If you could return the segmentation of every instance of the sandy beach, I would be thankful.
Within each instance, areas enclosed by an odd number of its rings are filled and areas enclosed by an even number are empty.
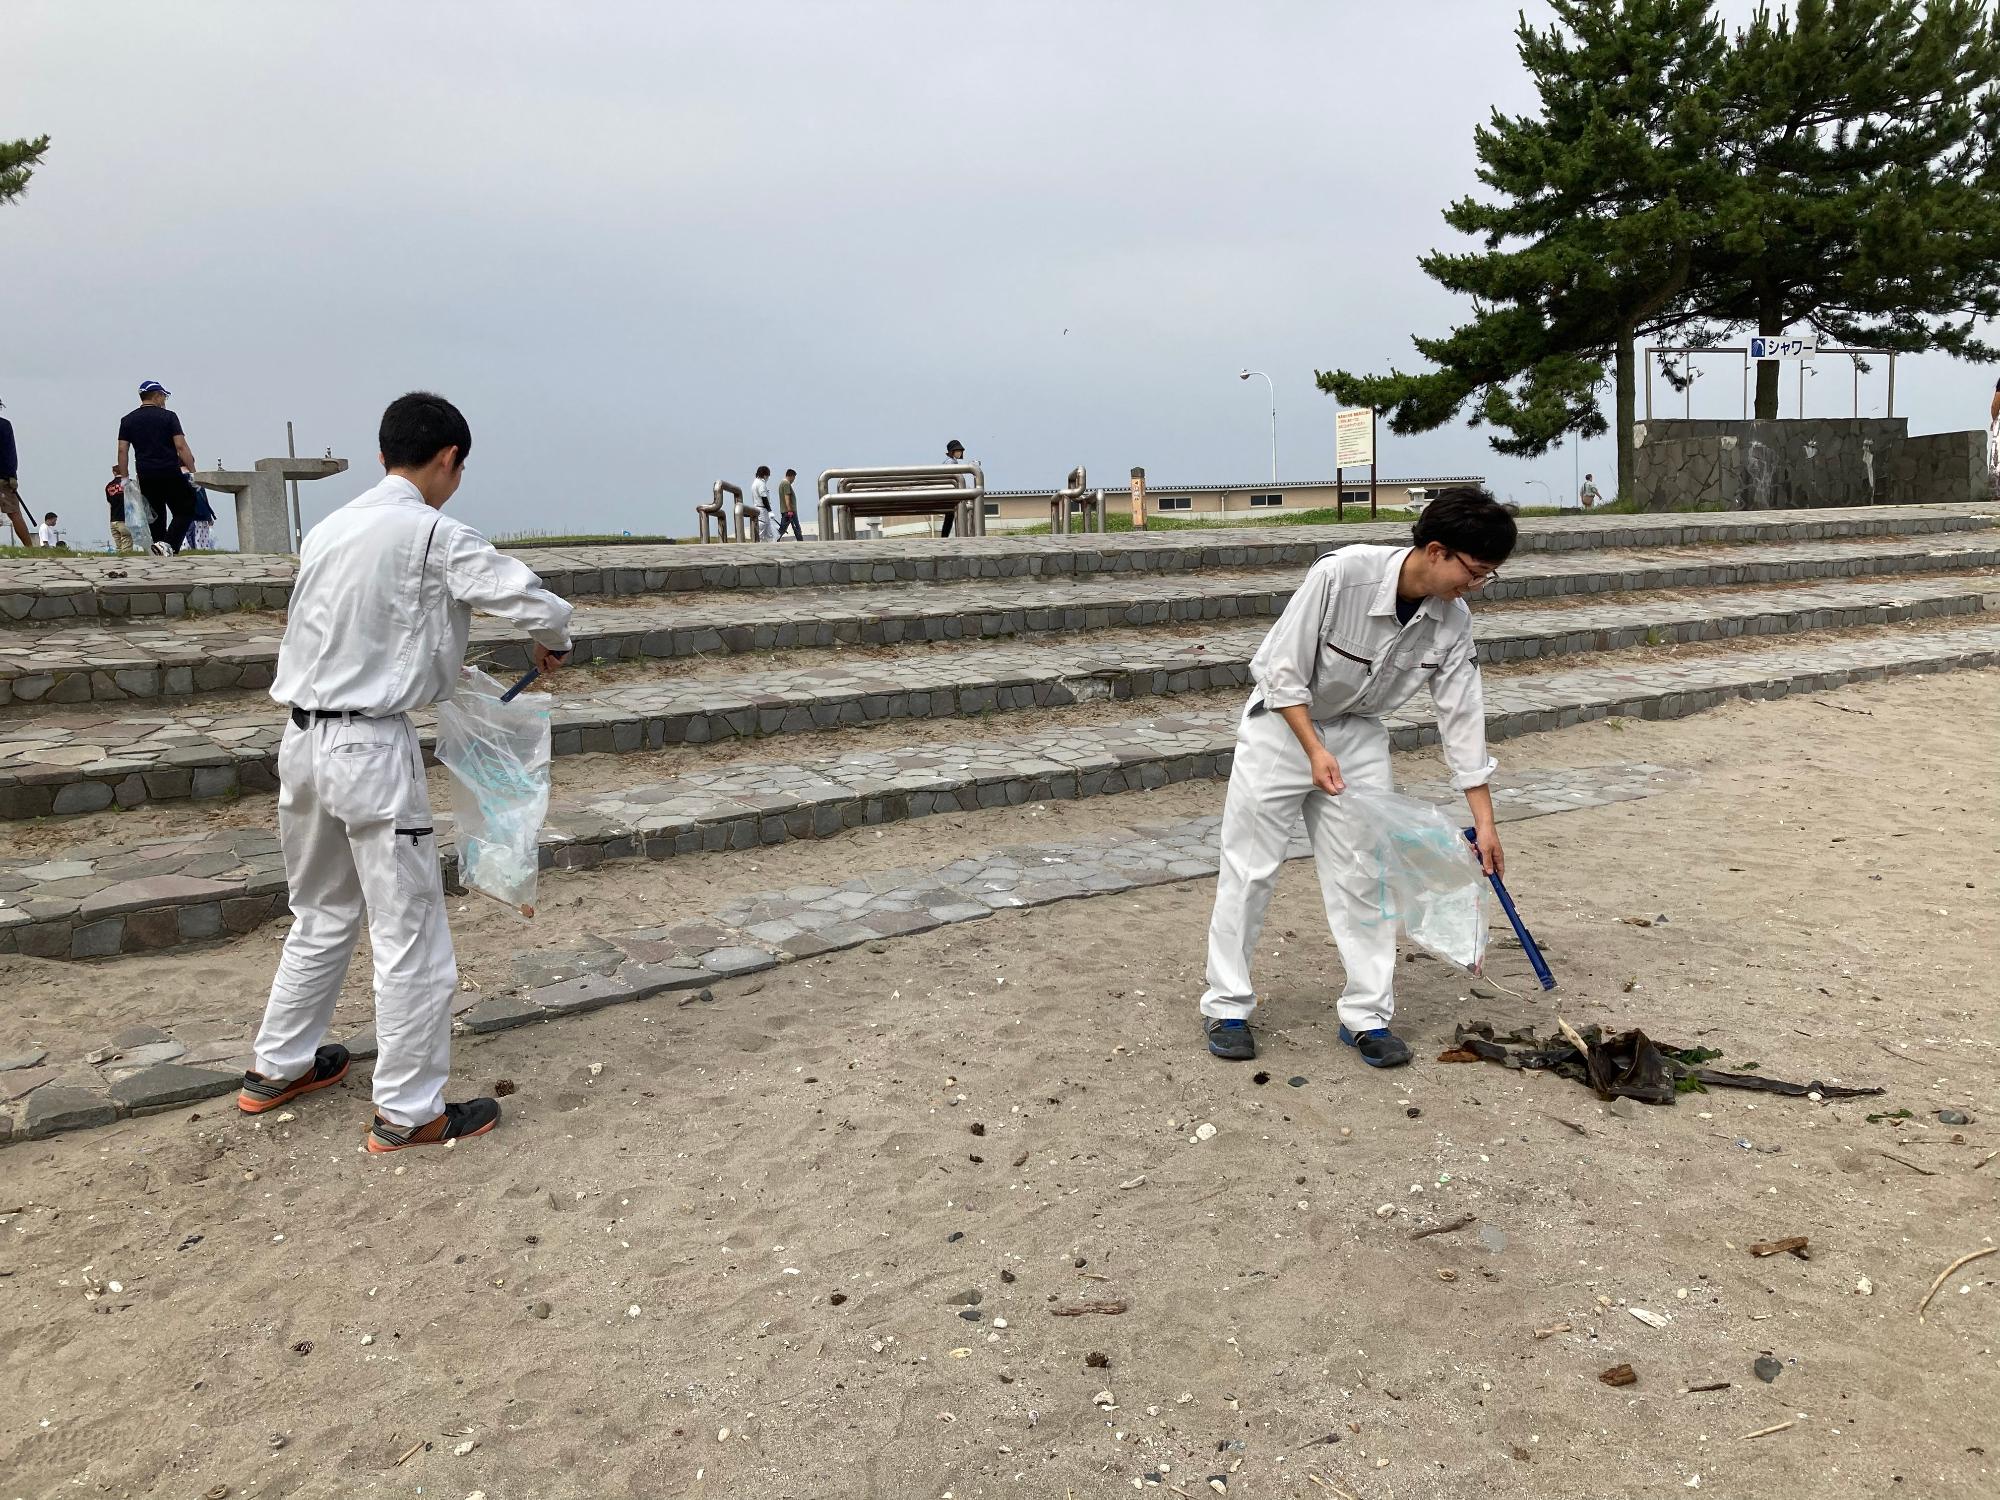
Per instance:
[[[1307,864],[1289,867],[1263,945],[1264,1057],[1231,1067],[1201,1053],[1194,1012],[1211,881],[1069,903],[859,949],[681,996],[459,1044],[456,1094],[514,1083],[498,1133],[448,1150],[368,1158],[365,1072],[258,1125],[219,1102],[0,1151],[0,1493],[6,1496],[985,1497],[1510,1497],[1901,1495],[1970,1500],[2000,1491],[2000,1255],[1964,1266],[1915,1314],[1936,1274],[2000,1232],[2000,1005],[1993,984],[2000,674],[1893,681],[1660,723],[1613,721],[1500,746],[1512,767],[1654,762],[1695,776],[1651,799],[1507,825],[1513,887],[1564,983],[1544,998],[1512,949],[1491,966],[1505,994],[1409,954],[1398,1019],[1419,1057],[1405,1072],[1372,1075],[1333,1040],[1338,969]],[[512,984],[511,955],[757,889],[1220,807],[1220,787],[1195,783],[1144,795],[923,821],[812,844],[559,876],[533,928],[481,904],[456,919],[465,976],[492,991]],[[1550,1027],[1557,1015],[1712,1047],[1773,1077],[1884,1086],[1880,1099],[1819,1102],[1716,1091],[1663,1108],[1604,1104],[1575,1082],[1434,1060],[1462,1020]],[[261,1003],[280,927],[219,947],[96,968],[0,958],[0,1042],[157,1018],[235,1020]],[[1747,1247],[1804,1234],[1810,1260]],[[358,965],[340,1024],[368,1017]],[[1410,756],[1398,775],[1431,779],[1435,757]]]

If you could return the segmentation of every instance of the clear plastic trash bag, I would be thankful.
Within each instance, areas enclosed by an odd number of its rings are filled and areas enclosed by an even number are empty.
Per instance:
[[[451,772],[460,882],[533,917],[536,902],[540,836],[550,795],[551,698],[544,693],[524,694],[502,703],[503,685],[478,668],[465,667],[453,698],[438,703],[437,759]]]
[[[1477,973],[1487,947],[1489,923],[1496,907],[1477,855],[1457,824],[1436,806],[1392,792],[1349,787],[1335,801],[1352,832],[1354,853],[1370,880],[1377,921],[1399,923],[1407,936],[1421,947]]]

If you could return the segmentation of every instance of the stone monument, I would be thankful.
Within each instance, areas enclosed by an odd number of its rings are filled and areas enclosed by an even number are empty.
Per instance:
[[[277,457],[259,460],[251,471],[213,470],[196,473],[195,480],[207,489],[235,495],[239,552],[244,553],[291,554],[295,546],[285,486],[287,481],[320,479],[346,471],[347,460],[330,457],[320,458]]]

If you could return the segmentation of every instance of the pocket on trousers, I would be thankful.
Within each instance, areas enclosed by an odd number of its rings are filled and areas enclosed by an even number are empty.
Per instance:
[[[434,827],[424,826],[397,826],[394,836],[397,896],[404,906],[421,906],[437,898],[441,890]]]

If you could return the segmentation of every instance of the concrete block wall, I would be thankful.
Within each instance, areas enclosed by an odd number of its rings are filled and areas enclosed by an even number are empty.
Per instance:
[[[1773,420],[1658,420],[1637,425],[1635,489],[1641,506],[1653,510],[1714,506],[1734,510],[1849,506],[1885,503],[1962,503],[1990,498],[1983,432],[1945,433],[1911,439],[1904,418]]]

